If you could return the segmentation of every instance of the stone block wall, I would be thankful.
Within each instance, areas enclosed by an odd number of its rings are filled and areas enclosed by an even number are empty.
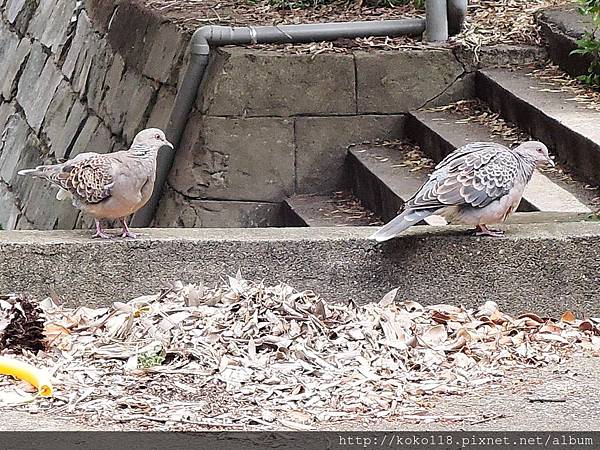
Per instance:
[[[59,202],[54,198],[56,192],[41,181],[17,176],[18,169],[63,160],[88,151],[104,153],[127,147],[137,132],[147,126],[165,127],[176,90],[176,82],[187,39],[176,26],[169,24],[128,2],[89,0],[83,9],[74,0],[0,0],[0,226],[4,229],[46,229],[59,228],[68,229],[83,225],[87,222],[68,202]],[[147,18],[146,22],[133,24],[123,16]],[[142,43],[147,34],[152,40]]]
[[[348,145],[367,141],[401,138],[404,133],[404,116],[409,110],[441,104],[471,95],[470,76],[450,49],[338,54],[298,55],[236,47],[225,47],[215,51],[189,122],[155,222],[159,226],[204,226],[218,221],[215,215],[227,216],[225,212],[235,209],[230,203],[253,202],[254,206],[248,205],[246,211],[272,211],[267,205],[278,205],[285,197],[297,194],[330,192],[346,185],[344,166]],[[227,219],[242,226],[255,220],[250,212],[240,221],[237,211]],[[180,210],[181,205],[187,205],[185,218],[173,212]],[[262,221],[277,226],[280,216],[268,215],[274,222]]]
[[[153,225],[160,226],[207,227],[220,226],[280,226],[280,202],[294,193],[315,193],[337,189],[344,185],[344,162],[347,145],[370,140],[397,138],[403,135],[403,117],[407,110],[463,97],[469,86],[464,67],[449,50],[300,55],[228,46],[215,52],[189,121]],[[70,158],[83,151],[110,152],[127,147],[140,129],[150,126],[165,128],[182,73],[190,30],[183,30],[133,0],[86,0],[82,9],[75,0],[0,0],[0,226],[4,229],[50,229],[90,225],[69,203],[55,200],[55,192],[43,182],[15,175],[19,169]]]

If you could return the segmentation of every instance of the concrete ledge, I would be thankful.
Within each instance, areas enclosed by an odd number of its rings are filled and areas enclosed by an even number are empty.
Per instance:
[[[197,229],[144,229],[139,240],[98,241],[90,239],[88,232],[67,231],[45,232],[20,231],[0,233],[0,292],[27,291],[37,296],[48,295],[53,289],[63,300],[73,304],[97,305],[127,300],[139,295],[156,292],[161,283],[174,280],[214,283],[220,277],[240,270],[250,279],[264,279],[269,283],[284,281],[300,289],[313,289],[329,301],[345,302],[351,300],[361,303],[378,300],[391,288],[400,287],[399,299],[410,299],[428,304],[447,303],[474,305],[491,299],[510,312],[533,311],[543,315],[559,313],[567,309],[592,315],[600,313],[600,273],[597,260],[597,249],[600,245],[600,222],[547,224],[506,225],[507,237],[502,239],[480,239],[465,235],[463,228],[420,227],[409,230],[402,237],[382,246],[366,240],[373,228]]]

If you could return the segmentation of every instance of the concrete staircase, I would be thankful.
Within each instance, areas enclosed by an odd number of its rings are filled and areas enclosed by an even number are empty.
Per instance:
[[[593,219],[592,212],[598,210],[600,191],[594,188],[600,185],[600,112],[581,99],[574,100],[574,94],[568,88],[537,78],[531,70],[489,69],[479,71],[474,79],[477,98],[434,109],[412,111],[405,122],[404,135],[400,142],[352,146],[348,151],[347,159],[348,186],[360,204],[386,222],[392,219],[405,201],[409,199],[425,180],[435,164],[456,148],[470,142],[492,141],[514,147],[515,141],[531,138],[544,141],[556,157],[559,169],[543,169],[535,173],[525,192],[517,213],[509,220],[513,223],[560,222]],[[336,222],[323,220],[323,211],[310,206],[311,201],[318,201],[319,197],[298,199],[293,197],[287,201],[288,209],[294,211],[292,223],[304,226],[353,225],[369,225],[362,222]],[[477,116],[469,115],[469,104],[493,120],[474,120]],[[445,225],[444,218],[435,216],[425,220],[428,225]]]

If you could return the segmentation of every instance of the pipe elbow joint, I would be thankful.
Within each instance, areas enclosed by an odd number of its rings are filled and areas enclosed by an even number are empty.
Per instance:
[[[190,50],[192,54],[203,55],[208,55],[210,52],[210,44],[214,39],[216,28],[220,26],[213,25],[209,25],[198,28],[193,34],[190,44]]]
[[[209,25],[197,29],[194,33],[191,40],[191,53],[198,55],[209,55],[211,45],[216,46],[235,44],[253,43],[253,27],[234,27],[215,25]]]

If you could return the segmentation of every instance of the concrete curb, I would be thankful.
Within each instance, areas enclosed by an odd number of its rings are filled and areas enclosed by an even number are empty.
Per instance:
[[[599,269],[597,249],[600,244],[600,222],[590,222],[517,225],[506,225],[507,235],[504,239],[482,239],[468,236],[461,227],[420,227],[410,230],[400,238],[384,245],[375,245],[366,239],[373,227],[329,228],[210,229],[144,229],[139,240],[98,241],[90,239],[88,232],[67,231],[45,232],[20,231],[0,233],[0,293],[27,291],[38,297],[54,292],[68,304],[103,305],[155,292],[163,282],[178,280],[213,284],[221,277],[241,269],[244,276],[254,280],[264,279],[269,283],[286,282],[299,289],[312,289],[331,302],[360,302],[377,301],[392,288],[399,287],[398,299],[410,299],[428,304],[445,303],[476,305],[488,300],[494,300],[504,309],[513,313],[528,310],[544,315],[562,313],[566,308],[590,315],[600,313]]]

